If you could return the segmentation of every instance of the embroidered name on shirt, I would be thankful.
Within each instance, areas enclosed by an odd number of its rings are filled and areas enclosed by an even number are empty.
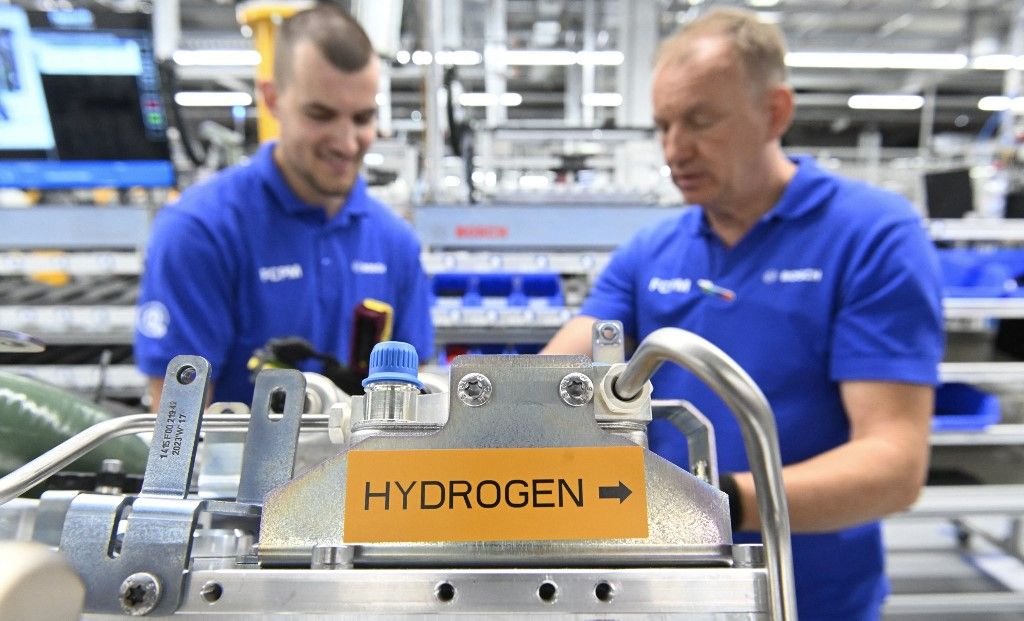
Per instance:
[[[367,262],[355,260],[351,264],[351,268],[354,273],[371,274],[387,274],[387,265],[382,262]]]
[[[765,271],[763,275],[763,281],[768,284],[777,283],[820,282],[823,277],[823,273],[821,269],[813,268],[802,268],[800,269],[776,270],[772,269]]]
[[[301,279],[303,275],[302,266],[297,263],[293,264],[265,267],[259,268],[259,277],[262,283],[271,282],[275,283],[286,280],[294,280]]]
[[[692,284],[691,279],[678,278],[664,279],[653,276],[649,282],[648,291],[655,292],[664,295],[672,293],[687,293],[691,290]]]

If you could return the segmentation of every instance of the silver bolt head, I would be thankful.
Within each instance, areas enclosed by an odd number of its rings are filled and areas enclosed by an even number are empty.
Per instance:
[[[597,332],[602,341],[607,342],[614,342],[620,337],[620,326],[615,322],[609,321],[599,323],[597,327]]]
[[[161,597],[161,590],[159,580],[150,573],[140,572],[129,575],[123,582],[119,589],[119,602],[122,610],[127,614],[133,616],[143,616],[155,609]]]
[[[469,373],[461,378],[457,386],[457,396],[463,403],[471,407],[478,407],[483,405],[489,401],[492,391],[492,386],[490,380],[482,374],[478,373]]]
[[[565,404],[573,407],[577,407],[585,405],[593,400],[594,390],[593,383],[589,377],[582,373],[575,372],[569,374],[562,378],[559,385],[559,393],[560,397]]]

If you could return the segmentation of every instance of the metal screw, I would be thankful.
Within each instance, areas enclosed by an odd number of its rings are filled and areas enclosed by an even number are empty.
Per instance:
[[[102,460],[99,472],[117,474],[123,472],[123,462],[119,459],[110,458]]]
[[[184,385],[187,385],[193,382],[197,377],[197,370],[193,367],[189,365],[184,365],[178,371],[176,377],[179,382]]]
[[[603,322],[598,325],[597,332],[602,340],[606,342],[612,342],[619,338],[620,334],[619,326],[613,322]]]
[[[490,380],[482,374],[478,373],[469,373],[460,380],[457,387],[457,393],[460,400],[465,404],[472,407],[476,407],[484,405],[490,398],[492,391],[492,386]]]
[[[570,406],[576,407],[585,405],[591,401],[593,397],[594,391],[593,383],[589,377],[582,373],[570,373],[563,378],[559,385],[559,394],[563,402]]]
[[[141,572],[128,576],[122,583],[119,590],[119,602],[122,610],[127,614],[133,616],[143,616],[154,610],[159,602],[161,595],[160,583],[156,577],[149,573]]]

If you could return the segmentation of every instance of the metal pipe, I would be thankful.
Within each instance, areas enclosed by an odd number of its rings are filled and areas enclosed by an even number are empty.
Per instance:
[[[796,604],[792,563],[788,506],[782,480],[780,453],[774,416],[765,396],[750,376],[734,361],[715,345],[695,334],[676,328],[660,328],[644,339],[611,388],[619,398],[627,401],[639,395],[643,387],[664,361],[672,361],[695,375],[707,385],[727,404],[739,423],[755,484],[770,584],[769,599],[774,620],[796,618]]]
[[[53,448],[0,479],[0,505],[22,494],[72,462],[108,440],[133,433],[152,431],[158,414],[148,413],[115,418],[93,425]],[[247,431],[249,414],[207,414],[203,416],[202,430],[235,431]],[[311,429],[327,429],[329,416],[325,414],[302,414],[302,426]]]

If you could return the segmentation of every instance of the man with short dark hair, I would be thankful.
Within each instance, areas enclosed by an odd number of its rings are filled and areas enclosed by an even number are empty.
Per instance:
[[[162,209],[154,223],[141,287],[135,343],[136,363],[150,379],[150,393],[157,404],[165,367],[174,354],[200,354],[212,363],[215,401],[251,401],[253,387],[246,366],[251,354],[273,338],[299,337],[310,342],[317,351],[348,361],[353,341],[353,314],[367,299],[393,306],[393,338],[414,344],[422,360],[428,359],[433,345],[429,286],[420,263],[420,247],[409,226],[367,194],[366,182],[359,173],[363,157],[375,138],[379,63],[366,33],[349,14],[332,4],[320,4],[287,19],[278,30],[273,81],[258,84],[265,103],[280,125],[280,139],[263,145],[248,164],[234,167],[183,193],[179,201]]]
[[[907,508],[917,497],[927,470],[930,421],[943,345],[943,329],[937,260],[917,214],[905,198],[825,172],[809,158],[787,158],[780,145],[794,113],[794,93],[786,83],[785,46],[779,31],[744,10],[715,10],[684,27],[662,46],[653,75],[653,112],[672,179],[692,207],[673,220],[645,230],[617,251],[577,316],[560,330],[542,353],[588,353],[594,319],[621,319],[627,334],[639,341],[661,326],[683,327],[708,339],[736,360],[763,390],[776,415],[790,516],[799,615],[801,619],[878,619],[887,590],[879,517]],[[724,488],[729,492],[736,542],[750,542],[760,527],[751,475],[738,425],[723,403],[690,374],[667,364],[653,377],[656,398],[687,398],[713,421]],[[650,424],[650,449],[685,468],[685,438],[665,420]]]

